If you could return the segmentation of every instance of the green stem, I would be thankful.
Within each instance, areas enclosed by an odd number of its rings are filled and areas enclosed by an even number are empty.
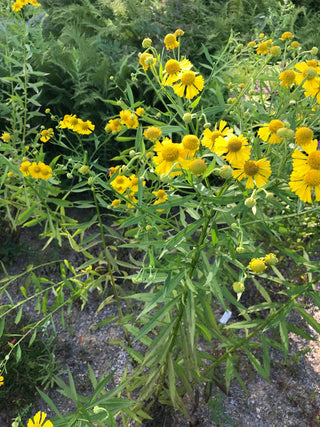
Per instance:
[[[112,271],[112,267],[109,259],[109,255],[105,238],[102,220],[98,203],[94,187],[93,186],[92,192],[96,209],[100,230],[101,238],[105,254],[105,256],[108,268],[108,272],[110,280],[118,308],[122,327],[129,347],[132,348],[132,343],[128,332],[124,325],[124,315],[121,307],[121,303]]]

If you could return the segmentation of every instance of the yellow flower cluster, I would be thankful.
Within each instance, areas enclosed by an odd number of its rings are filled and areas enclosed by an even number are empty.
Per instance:
[[[51,167],[47,165],[40,161],[41,162],[35,162],[31,163],[31,162],[27,160],[22,162],[20,166],[20,170],[23,174],[25,177],[30,176],[37,179],[38,178],[44,180],[48,180],[52,175],[52,171]]]
[[[7,143],[10,142],[11,137],[9,133],[7,132],[3,132],[1,136],[1,139],[5,142]]]
[[[264,271],[267,267],[267,265],[273,265],[277,264],[278,260],[275,254],[271,253],[269,253],[263,258],[252,258],[249,264],[249,269],[256,273],[263,273]]]
[[[41,131],[41,135],[40,140],[41,141],[45,143],[46,142],[51,138],[54,136],[54,132],[52,128],[48,128],[50,129],[45,129]]]
[[[123,194],[128,201],[127,206],[129,207],[133,207],[132,203],[136,204],[138,200],[137,200],[135,196],[138,192],[139,179],[134,173],[128,177],[124,175],[120,166],[110,168],[109,173],[111,179],[115,174],[115,177],[111,180],[110,184],[114,190],[120,194]],[[113,208],[117,208],[121,203],[120,199],[115,199],[112,203]],[[145,185],[145,181],[142,182],[143,186]]]
[[[29,4],[33,5],[34,6],[39,7],[42,5],[36,0],[16,0],[12,5],[12,10],[16,12],[20,11],[23,7]]]
[[[59,121],[60,128],[64,129],[68,129],[82,135],[91,134],[92,132],[95,128],[95,126],[90,120],[84,121],[81,119],[76,117],[76,115],[70,115],[68,114],[64,116],[63,120]]]

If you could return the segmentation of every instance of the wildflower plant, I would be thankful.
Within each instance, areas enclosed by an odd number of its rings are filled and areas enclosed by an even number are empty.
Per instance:
[[[162,50],[156,49],[149,37],[142,42],[143,50],[136,58],[135,84],[148,84],[154,93],[154,104],[150,105],[136,98],[128,82],[122,99],[108,101],[118,113],[108,118],[100,134],[91,120],[68,111],[62,118],[47,110],[46,125],[38,126],[29,136],[26,115],[21,123],[12,119],[2,130],[1,163],[3,170],[1,206],[14,226],[42,224],[47,246],[54,239],[61,245],[68,240],[72,249],[83,254],[87,260],[76,269],[68,260],[59,260],[61,279],[56,282],[36,275],[37,267],[31,266],[26,273],[34,291],[30,296],[28,287],[21,287],[22,301],[8,303],[0,312],[0,331],[3,331],[6,314],[21,310],[25,303],[35,300],[43,319],[28,326],[27,333],[11,346],[7,357],[21,358],[21,340],[34,339],[40,327],[60,310],[63,324],[64,310],[80,298],[83,307],[86,303],[89,289],[95,288],[102,294],[109,285],[118,308],[117,322],[123,327],[125,338],[121,343],[131,357],[134,367],[133,372],[124,374],[120,386],[112,392],[105,392],[104,387],[111,377],[96,379],[89,368],[89,376],[95,391],[89,398],[77,395],[72,375],[69,371],[69,386],[57,379],[63,394],[76,402],[77,411],[64,417],[49,398],[39,392],[58,415],[51,424],[99,422],[115,425],[117,415],[125,426],[132,419],[141,423],[156,401],[173,406],[189,416],[184,396],[195,403],[198,389],[204,382],[209,394],[214,383],[227,392],[234,377],[245,388],[238,364],[241,351],[260,375],[267,379],[270,373],[270,347],[281,351],[288,356],[290,332],[312,340],[310,335],[287,319],[293,309],[318,333],[320,327],[303,306],[301,299],[306,296],[320,306],[315,284],[319,279],[316,263],[311,261],[304,250],[300,256],[289,244],[284,244],[282,236],[289,222],[318,212],[320,197],[320,161],[317,142],[319,109],[319,65],[313,54],[299,46],[290,48],[295,35],[285,33],[273,37],[262,34],[245,47],[232,37],[223,51],[214,57],[203,47],[206,60],[205,73],[183,54],[184,32],[180,29],[164,36]],[[278,260],[303,263],[309,279],[302,284],[285,276],[277,265]],[[66,209],[71,206],[95,208],[95,216],[88,223],[79,223],[66,215]],[[109,236],[124,250],[128,250],[130,262],[115,259],[106,241]],[[126,147],[111,161],[101,156],[108,143]],[[15,278],[7,276],[1,282],[1,293],[6,295]],[[51,425],[39,411],[29,424]],[[118,283],[125,276],[132,290],[125,295]],[[61,151],[47,162],[47,146]],[[90,226],[96,226],[98,231],[92,239],[84,236]],[[105,224],[106,209],[114,221],[113,228]],[[5,384],[7,358],[0,365]],[[130,309],[132,302],[137,302],[141,310],[138,314]],[[119,394],[136,397],[134,401],[113,397]],[[90,250],[98,244],[100,248],[100,256],[93,255]],[[224,370],[224,382],[219,379],[220,369]],[[106,268],[106,273],[98,273],[102,263]],[[48,294],[53,295],[54,303],[48,304]],[[101,307],[111,302],[107,297],[101,303]],[[86,199],[80,197],[83,192],[91,195]],[[280,331],[277,339],[270,330]],[[253,289],[255,300],[248,298]],[[128,303],[125,311],[121,299]],[[124,274],[122,267],[131,269]]]

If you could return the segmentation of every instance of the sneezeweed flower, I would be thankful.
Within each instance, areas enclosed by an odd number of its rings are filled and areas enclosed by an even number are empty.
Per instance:
[[[304,202],[308,203],[312,203],[312,194],[315,194],[316,201],[320,201],[320,169],[311,169],[305,173],[300,173],[295,170],[291,173],[289,184],[290,190],[295,193],[296,193],[299,198]]]
[[[30,167],[29,165],[28,171],[31,176],[36,179],[48,180],[52,175],[52,170],[50,166],[46,165],[42,162],[33,162]]]
[[[160,189],[157,191],[153,192],[153,194],[158,198],[154,201],[153,205],[157,205],[166,202],[168,199],[167,195],[164,190]],[[157,209],[158,212],[162,212],[164,210],[162,209]]]
[[[113,208],[116,208],[120,206],[121,202],[121,200],[119,199],[114,199],[111,204]]]
[[[320,69],[317,65],[317,61],[311,59],[310,61],[298,63],[294,67],[300,72],[296,74],[296,80],[297,84],[302,84],[302,87],[306,89],[308,92],[312,92],[318,89],[318,78],[320,73]]]
[[[247,45],[248,48],[252,48],[251,49],[256,47],[256,42],[254,41],[250,41]]]
[[[85,165],[83,165],[79,168],[79,172],[81,175],[85,175],[88,174],[89,170],[90,170],[89,166]]]
[[[292,47],[290,48],[297,49],[300,45],[301,44],[297,41],[292,41],[290,45]]]
[[[29,167],[31,166],[31,162],[26,160],[27,161],[23,161],[20,166],[20,170],[26,178],[27,175],[28,177],[29,175]]]
[[[306,154],[301,151],[296,149],[292,155],[293,161],[293,170],[298,173],[303,174],[307,173],[309,170],[313,169],[320,170],[320,151],[317,150],[318,146],[318,140],[314,140],[308,144],[303,147],[304,151],[308,154]]]
[[[191,69],[193,65],[190,61],[186,59],[182,59],[181,61],[178,61],[174,59],[170,59],[166,62],[164,72],[162,78],[162,85],[166,86],[167,85],[172,85],[175,81],[179,79],[180,75],[181,72],[186,71]]]
[[[153,149],[157,154],[153,157],[153,161],[156,166],[155,171],[160,175],[166,175],[170,173],[170,176],[173,177],[182,174],[181,166],[186,164],[185,156],[186,157],[180,144],[174,143],[169,138],[165,138],[162,142],[156,141],[155,145]]]
[[[3,132],[1,138],[4,142],[8,143],[10,141],[11,137],[9,133],[7,132]]]
[[[78,121],[76,125],[74,126],[73,130],[79,134],[85,135],[87,134],[91,134],[92,132],[95,128],[95,126],[90,120],[84,121],[82,119],[78,119]]]
[[[122,194],[129,188],[130,184],[130,179],[127,177],[123,175],[118,174],[111,182],[110,184],[118,193]]]
[[[142,117],[145,113],[145,111],[143,107],[138,107],[135,112],[137,116]]]
[[[40,412],[37,412],[33,419],[31,417],[28,421],[27,427],[53,427],[52,421],[48,420],[45,421],[47,414],[39,411]]]
[[[149,69],[148,68],[153,66],[156,64],[156,60],[153,56],[152,54],[145,52],[141,54],[140,53],[139,62],[141,66],[142,64],[142,66],[145,71]]]
[[[183,147],[186,151],[189,158],[192,158],[199,147],[199,140],[197,136],[193,135],[185,135],[182,140],[182,145]]]
[[[219,175],[224,179],[228,179],[232,177],[233,175],[233,171],[230,165],[223,165],[219,170]]]
[[[131,112],[130,110],[123,110],[121,111],[120,112],[120,123],[127,126],[128,129],[133,128],[137,128],[139,124],[136,114]]]
[[[279,74],[280,86],[284,86],[289,87],[295,82],[296,73],[294,70],[288,69],[290,70],[286,70]]]
[[[105,126],[105,130],[106,132],[110,132],[117,133],[121,131],[121,128],[120,119],[118,118],[114,119],[111,119],[109,120],[107,125]]]
[[[225,137],[233,135],[233,130],[228,127],[227,126],[227,122],[221,120],[219,124],[219,127],[216,123],[213,131],[212,131],[208,128],[205,129],[203,133],[203,137],[201,141],[201,144],[206,147],[213,151],[214,146],[215,142],[218,137]]]
[[[180,75],[178,80],[173,85],[174,92],[180,97],[185,96],[187,100],[194,98],[203,89],[204,85],[204,80],[202,76],[195,72],[190,70],[186,70],[188,71],[183,71]]]
[[[287,31],[285,32],[284,32],[279,40],[290,40],[294,38],[294,36],[291,32]]]
[[[206,161],[200,158],[199,158],[192,160],[189,165],[189,169],[192,174],[196,176],[200,176],[201,175],[206,171],[207,165]]]
[[[41,135],[40,140],[41,141],[45,143],[46,142],[51,138],[54,136],[54,132],[52,128],[48,128],[50,129],[45,129],[41,131]]]
[[[297,128],[295,134],[295,140],[296,144],[301,146],[303,149],[309,144],[313,141],[313,137],[314,135],[313,130],[307,127],[299,127],[301,128]]]
[[[281,47],[279,46],[272,46],[270,49],[270,53],[273,57],[277,57],[281,55]]]
[[[2,376],[0,376],[0,387],[4,385],[4,377]]]
[[[181,29],[177,29],[174,34],[176,38],[179,37],[183,36],[184,35],[184,31]]]
[[[233,135],[227,138],[218,137],[215,142],[214,149],[213,147],[213,152],[227,160],[231,165],[236,164],[242,163],[246,161],[250,158],[251,148],[252,147],[248,144],[248,140],[243,135],[237,136]]]
[[[268,53],[270,49],[271,43],[272,45],[272,40],[270,39],[271,40],[264,41],[258,44],[257,47],[256,53],[259,54],[263,55]]]
[[[142,46],[145,50],[146,49],[150,48],[152,44],[152,40],[149,38],[145,38],[142,42]]]
[[[233,173],[233,177],[240,181],[243,179],[247,179],[246,188],[254,188],[254,186],[259,188],[268,182],[269,176],[270,178],[271,172],[270,162],[264,158],[256,161],[252,160],[249,160],[243,163],[237,165],[233,165],[234,167]]]
[[[158,140],[162,134],[162,132],[160,128],[159,127],[151,126],[145,130],[143,134],[145,137],[146,138],[152,142],[154,142]]]
[[[271,120],[269,123],[265,123],[260,127],[258,131],[258,135],[263,141],[268,142],[272,144],[279,143],[281,143],[283,139],[277,135],[277,131],[280,129],[285,127],[284,123],[280,120],[276,119],[275,120]]]
[[[250,261],[249,265],[249,269],[256,273],[263,273],[266,268],[266,266],[265,262],[263,258],[254,258]]]
[[[60,128],[64,129],[65,128],[73,130],[74,128],[78,123],[78,117],[77,119],[76,115],[70,115],[68,114],[64,116],[63,120],[62,120],[59,122]]]
[[[317,79],[315,86],[314,84],[311,90],[309,90],[307,89],[304,93],[304,94],[307,98],[308,96],[312,97],[315,97],[318,104],[320,104],[320,79]]]
[[[172,34],[170,33],[165,36],[164,41],[167,50],[173,49],[172,50],[179,46],[179,42],[176,39],[176,38],[175,34]]]

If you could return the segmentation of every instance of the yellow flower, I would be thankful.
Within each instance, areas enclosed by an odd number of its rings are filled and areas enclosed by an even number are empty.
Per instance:
[[[261,128],[259,128],[258,132],[258,136],[264,141],[273,144],[277,143],[281,143],[283,139],[277,135],[277,131],[280,129],[285,127],[284,123],[281,121],[277,119],[273,120],[272,120],[268,123],[264,123]]]
[[[314,132],[309,128],[307,127],[299,127],[301,128],[297,128],[295,134],[295,141],[297,145],[301,145],[302,148],[304,148],[313,141]]]
[[[135,112],[137,115],[137,116],[141,117],[142,116],[146,113],[145,112],[144,108],[140,107],[138,107]]]
[[[284,86],[289,87],[295,82],[296,73],[294,70],[288,69],[290,70],[286,70],[279,74],[280,86]]]
[[[24,176],[28,176],[29,174],[29,167],[31,166],[31,162],[29,161],[26,161],[22,162],[20,166],[20,170],[23,174]]]
[[[10,141],[11,137],[9,133],[7,132],[3,132],[1,138],[4,142],[8,143]]]
[[[81,175],[85,175],[88,174],[89,170],[90,170],[89,166],[85,165],[83,165],[79,168],[79,172]]]
[[[122,194],[129,188],[130,184],[130,180],[128,177],[119,174],[111,181],[110,185],[119,193]]]
[[[78,121],[76,125],[74,126],[73,130],[79,134],[91,134],[92,132],[95,128],[95,126],[90,120],[84,121],[82,119],[78,119]]]
[[[250,261],[249,266],[250,270],[251,270],[256,273],[262,273],[266,268],[265,262],[264,259],[260,258],[254,258]]]
[[[105,131],[108,132],[120,132],[121,130],[120,119],[118,118],[114,119],[110,119],[108,123],[109,124],[105,126]]]
[[[234,164],[233,177],[240,181],[243,179],[247,179],[246,188],[253,188],[255,184],[259,188],[268,182],[271,172],[270,162],[264,158],[257,161],[249,160],[241,164],[235,165]]]
[[[50,108],[46,108],[45,111],[46,114],[49,114],[51,112]]]
[[[313,84],[311,88],[305,90],[304,94],[307,98],[308,96],[312,97],[316,97],[317,103],[320,104],[320,79],[317,79],[315,83]]]
[[[23,4],[19,1],[17,0],[16,2],[12,4],[12,10],[16,12],[20,11],[23,8],[24,4]]]
[[[247,46],[249,48],[255,48],[256,46],[256,42],[254,41],[250,41]]]
[[[174,92],[180,97],[184,96],[188,99],[192,99],[203,89],[204,85],[204,80],[202,75],[197,75],[197,73],[190,70],[186,70],[188,71],[183,71],[180,75],[179,79],[177,80],[173,86]]]
[[[41,131],[41,136],[40,140],[45,143],[46,142],[52,137],[54,136],[54,132],[52,128],[48,128],[50,129],[45,129]]]
[[[304,153],[296,149],[292,155],[293,161],[293,170],[299,174],[303,175],[312,169],[320,170],[320,151],[317,150],[318,143],[317,140],[313,140],[308,144],[303,147],[303,149],[307,154]]]
[[[44,180],[48,180],[52,175],[52,170],[50,166],[46,165],[42,162],[35,163],[34,161],[28,169],[29,174],[34,178],[39,178]]]
[[[148,68],[155,65],[156,64],[156,60],[153,56],[153,55],[146,52],[145,52],[140,55],[139,60],[140,66],[141,64],[144,70],[148,70]]]
[[[162,174],[166,175],[170,173],[170,176],[176,176],[182,173],[181,167],[187,163],[185,159],[186,155],[183,151],[180,144],[174,143],[169,138],[165,138],[162,142],[156,141],[155,145],[153,149],[157,154],[153,157],[153,161],[156,166],[155,170],[158,174],[162,175]]]
[[[162,78],[162,85],[172,85],[175,81],[179,79],[180,73],[184,71],[190,70],[193,66],[190,61],[186,59],[182,59],[181,61],[178,61],[174,59],[169,59],[166,64],[164,72]]]
[[[189,157],[189,158],[193,157],[195,153],[199,147],[199,140],[197,136],[193,135],[185,135],[182,140],[182,145],[183,147],[186,151]]]
[[[274,57],[280,56],[281,54],[281,50],[280,46],[272,46],[270,49],[270,54]]]
[[[218,137],[215,142],[214,147],[212,151],[218,155],[221,156],[228,161],[231,165],[236,164],[242,163],[246,161],[250,158],[251,147],[248,143],[248,139],[242,136],[243,135],[237,136],[233,135],[226,138],[226,139],[222,137]]]
[[[143,134],[145,137],[146,138],[152,142],[154,142],[157,140],[158,140],[162,133],[161,129],[159,127],[151,126],[145,130]]]
[[[175,34],[172,34],[170,33],[166,35],[164,39],[164,42],[167,50],[172,49],[172,50],[179,46],[179,42],[176,39],[176,38]]]
[[[318,77],[320,73],[320,69],[317,65],[317,62],[314,60],[310,60],[310,61],[298,63],[294,67],[300,72],[296,74],[296,84],[302,84],[302,87],[306,89],[307,91],[311,92],[318,89]]]
[[[120,111],[120,123],[127,126],[128,130],[130,128],[137,128],[139,123],[136,115],[129,110],[124,110]]]
[[[266,40],[268,41],[264,41],[258,44],[257,47],[256,53],[259,54],[263,55],[268,53],[270,48],[270,46],[272,42],[272,40]]]
[[[2,376],[0,376],[0,387],[4,385],[4,377]]]
[[[33,418],[32,420],[31,417],[28,421],[27,427],[53,427],[53,425],[51,421],[49,420],[45,421],[45,419],[47,416],[47,414],[39,411],[36,414]]]
[[[290,45],[293,49],[297,49],[300,45],[301,44],[297,41],[293,41],[293,43],[292,41]]]
[[[29,4],[33,5],[34,6],[39,7],[42,5],[36,0],[28,0]]]
[[[177,29],[174,34],[176,38],[177,37],[180,37],[184,35],[184,31],[181,29]]]
[[[291,32],[287,31],[288,32],[284,32],[279,40],[289,40],[293,38],[294,36]]]
[[[112,202],[112,206],[115,208],[119,207],[121,203],[121,200],[117,199],[114,199]]]
[[[76,125],[78,124],[78,120],[80,120],[75,116],[77,115],[70,115],[68,114],[64,116],[63,120],[59,122],[60,127],[64,129],[65,128],[73,130]]]
[[[299,172],[295,170],[291,173],[289,185],[291,191],[297,194],[297,195],[303,202],[312,203],[312,194],[314,191],[315,195],[316,201],[320,201],[320,169],[310,169],[308,172],[304,173]]]
[[[228,127],[226,127],[227,123],[227,122],[221,120],[218,127],[216,122],[214,130],[212,131],[208,128],[205,129],[203,133],[203,137],[201,141],[201,144],[206,147],[207,147],[212,151],[213,151],[214,145],[217,138],[221,136],[221,137],[225,137],[230,136],[233,134],[233,130]]]

